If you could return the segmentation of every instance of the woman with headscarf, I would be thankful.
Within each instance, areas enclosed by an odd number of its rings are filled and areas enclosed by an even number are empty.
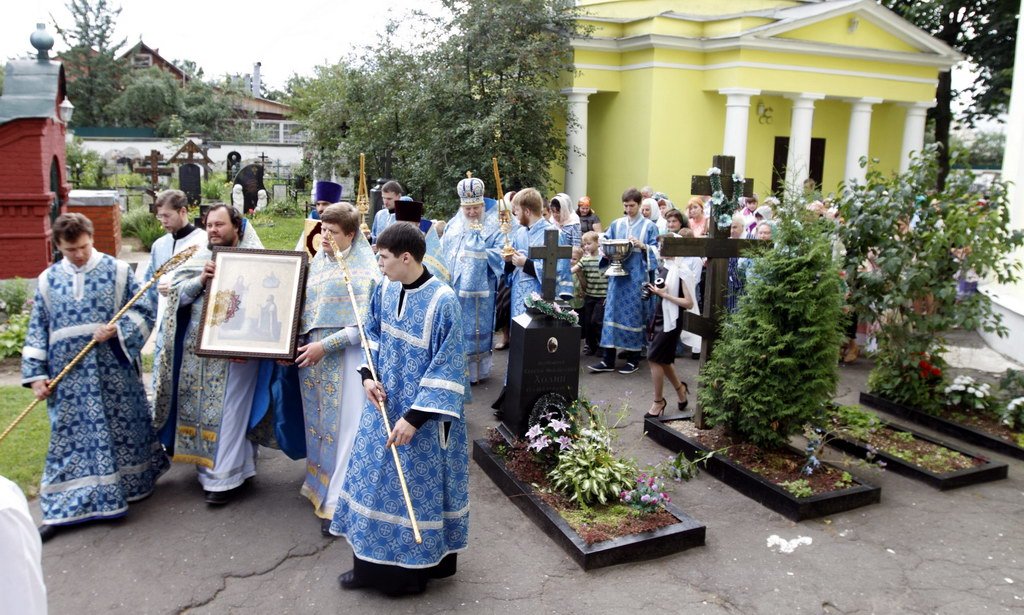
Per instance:
[[[581,225],[579,215],[573,210],[571,197],[564,193],[558,193],[549,201],[549,209],[551,213],[552,223],[560,230],[559,244],[576,247],[581,246]],[[560,259],[557,264],[559,285],[557,292],[562,297],[570,298],[574,296],[574,290],[572,286],[571,261],[567,259]],[[563,281],[567,282],[568,286],[562,287]]]
[[[667,229],[665,220],[660,215],[658,203],[654,198],[644,198],[641,203],[640,211],[642,216],[652,221],[657,227],[659,235],[664,234]]]

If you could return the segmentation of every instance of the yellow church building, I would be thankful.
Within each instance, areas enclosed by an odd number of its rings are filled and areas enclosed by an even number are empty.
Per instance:
[[[737,173],[753,178],[758,195],[780,194],[786,186],[800,187],[809,176],[827,193],[847,181],[864,179],[861,157],[878,158],[881,171],[906,170],[911,154],[922,149],[927,109],[933,106],[938,75],[963,59],[956,51],[871,0],[577,0],[588,36],[572,40],[575,70],[561,91],[568,98],[571,121],[567,122],[565,191],[575,199],[587,193],[604,220],[621,215],[621,192],[629,186],[652,185],[683,206],[689,196],[691,175],[705,173],[715,153],[735,156]]]

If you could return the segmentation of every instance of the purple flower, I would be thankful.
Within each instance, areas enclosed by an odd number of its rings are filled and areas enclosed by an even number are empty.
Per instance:
[[[572,444],[571,439],[566,436],[560,436],[557,440],[560,446],[560,450],[566,450],[571,448]]]
[[[541,436],[531,441],[527,448],[535,450],[539,452],[545,448],[550,444],[551,440],[546,436]]]
[[[541,435],[542,431],[539,425],[535,425],[529,429],[526,433],[526,437],[532,440],[538,436]]]
[[[551,421],[549,426],[557,433],[560,433],[569,429],[570,423],[557,419]]]
[[[649,503],[650,501],[650,496],[646,494],[645,494],[641,496],[641,502],[644,503]]]

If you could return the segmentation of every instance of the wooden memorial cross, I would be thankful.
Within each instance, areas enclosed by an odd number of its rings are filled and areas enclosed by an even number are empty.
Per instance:
[[[572,247],[559,245],[559,231],[555,229],[549,229],[545,231],[544,245],[529,247],[529,259],[542,259],[542,290],[541,294],[543,299],[550,302],[554,300],[557,280],[557,264],[559,260],[572,258]]]
[[[161,170],[158,164],[163,158],[159,151],[154,149],[155,150],[151,150],[151,154],[143,159],[149,161],[149,166],[141,169],[149,172],[152,188],[155,190],[158,186],[158,177]]]
[[[741,252],[748,252],[766,246],[757,240],[729,239],[729,229],[719,229],[713,211],[708,220],[708,237],[695,238],[663,237],[660,255],[668,257],[703,257],[707,259],[707,267],[701,316],[681,310],[684,330],[701,336],[702,344],[699,369],[703,368],[711,353],[718,334],[719,312],[723,309],[728,291],[728,259],[740,256]],[[721,155],[713,157],[713,166],[721,170],[722,191],[731,211],[738,209],[738,194],[732,177],[734,172],[735,157]],[[695,195],[711,195],[711,176],[693,176],[691,182],[691,193]],[[696,428],[705,429],[702,409],[696,404],[693,417]],[[753,180],[745,179],[741,190],[744,196],[752,196]]]

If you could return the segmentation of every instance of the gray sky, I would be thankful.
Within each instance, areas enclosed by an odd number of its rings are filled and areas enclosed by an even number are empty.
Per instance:
[[[389,14],[398,17],[413,8],[438,11],[435,0],[312,0],[223,2],[219,0],[180,0],[157,2],[150,0],[111,0],[110,5],[123,7],[117,22],[118,37],[127,38],[128,47],[141,38],[168,60],[191,59],[204,69],[206,78],[251,72],[254,63],[260,60],[264,84],[271,88],[282,88],[291,74],[311,75],[315,66],[338,61],[355,49],[373,43]],[[71,26],[73,22],[63,0],[7,0],[4,4],[0,28],[0,62],[32,52],[29,38],[37,22],[45,23],[55,42],[55,51],[67,48],[52,26],[53,19],[62,25]]]

